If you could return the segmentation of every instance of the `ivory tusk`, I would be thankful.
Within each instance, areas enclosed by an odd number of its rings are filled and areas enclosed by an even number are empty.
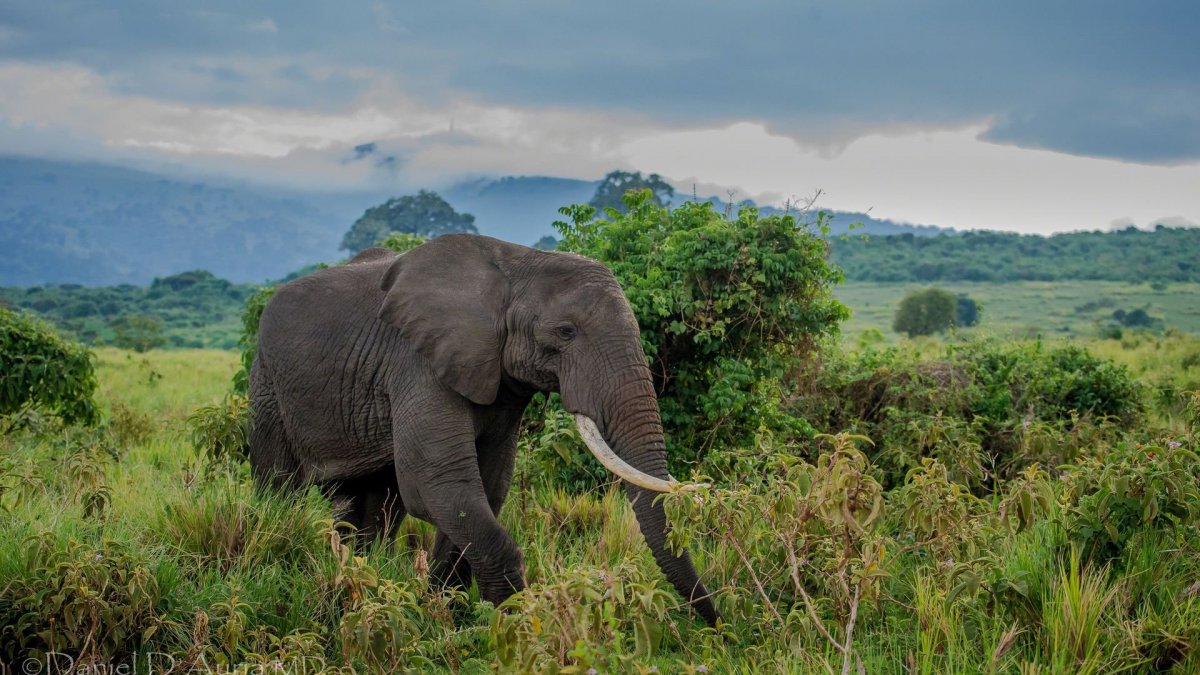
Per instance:
[[[634,485],[657,492],[672,492],[682,485],[673,479],[664,480],[650,476],[634,468],[618,456],[603,439],[594,421],[585,415],[576,414],[575,419],[582,438],[585,444],[595,457],[611,472],[622,479]]]

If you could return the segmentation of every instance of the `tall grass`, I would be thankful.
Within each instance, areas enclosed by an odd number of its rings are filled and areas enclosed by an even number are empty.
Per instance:
[[[334,507],[318,490],[288,495],[254,489],[243,464],[208,473],[191,446],[186,419],[192,410],[221,401],[237,362],[233,354],[203,351],[137,355],[106,349],[101,352],[100,383],[109,426],[96,432],[50,427],[0,437],[0,663],[61,652],[89,667],[133,662],[135,655],[170,654],[181,669],[448,672],[764,672],[1075,673],[1200,672],[1200,531],[1187,502],[1200,486],[1187,420],[1153,412],[1149,423],[1100,442],[1085,433],[1050,434],[1046,457],[1079,457],[1072,466],[1030,466],[1005,478],[975,479],[954,417],[905,437],[929,446],[928,461],[885,490],[867,442],[846,435],[798,449],[763,444],[754,451],[760,470],[728,484],[666,500],[728,624],[704,627],[661,577],[619,485],[602,484],[583,491],[531,486],[536,463],[520,463],[501,521],[524,550],[529,588],[500,609],[477,603],[478,593],[442,593],[427,580],[433,528],[410,517],[394,540],[356,551],[342,537]],[[1114,486],[1135,486],[1165,480],[1155,512],[1121,502],[1116,544],[1103,528],[1085,531]],[[1171,355],[1157,362],[1151,342],[1128,348],[1099,342],[1096,347],[1153,375],[1181,377]],[[1043,452],[1032,440],[1022,452]]]

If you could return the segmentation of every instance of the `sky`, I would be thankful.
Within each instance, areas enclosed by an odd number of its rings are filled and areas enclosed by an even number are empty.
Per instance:
[[[1200,223],[1200,2],[838,0],[834,2],[589,2],[429,2],[249,0],[209,2],[0,0],[0,153],[188,170],[310,190],[410,189],[442,186],[469,176],[542,175],[595,179],[615,168],[661,173],[682,190],[770,202],[821,194],[817,205],[914,223],[1033,232]]]

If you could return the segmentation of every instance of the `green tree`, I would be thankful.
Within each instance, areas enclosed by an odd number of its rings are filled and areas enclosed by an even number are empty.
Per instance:
[[[930,288],[925,290],[911,292],[903,298],[895,315],[893,326],[895,332],[904,333],[911,337],[933,334],[944,331],[954,324],[958,307],[957,298],[952,294],[939,288]]]
[[[623,213],[626,207],[624,199],[627,192],[634,190],[649,190],[651,194],[650,201],[658,207],[666,206],[675,193],[674,188],[667,183],[656,173],[644,178],[640,172],[629,172],[617,170],[606,175],[588,204],[601,212],[608,207]]]
[[[437,193],[421,189],[418,194],[390,199],[383,203],[367,209],[344,236],[340,248],[355,253],[372,246],[394,232],[406,233],[429,238],[451,233],[477,233],[473,214],[459,213]]]
[[[955,325],[959,327],[971,327],[977,325],[980,319],[981,310],[978,302],[963,293],[956,295],[956,314]]]
[[[47,323],[0,307],[0,373],[4,373],[0,389],[0,417],[10,415],[27,406],[46,409],[58,415],[66,422],[96,423],[98,415],[93,398],[97,384],[92,361],[92,353],[84,347],[61,337]]]
[[[842,279],[839,271],[826,262],[827,246],[819,231],[823,224],[798,223],[792,215],[761,217],[754,208],[744,208],[731,220],[707,203],[686,203],[671,211],[658,204],[648,189],[626,193],[627,211],[598,220],[595,207],[578,205],[560,210],[571,220],[554,224],[562,236],[560,247],[605,262],[625,290],[640,326],[644,348],[656,380],[662,416],[676,472],[687,475],[687,462],[701,459],[715,448],[747,447],[757,433],[808,434],[812,428],[781,410],[780,403],[790,384],[785,376],[810,354],[819,338],[836,333],[848,310],[831,294],[831,287]]]
[[[119,347],[133,350],[140,353],[166,345],[166,339],[163,333],[164,322],[156,317],[144,315],[125,315],[111,321],[110,326],[114,334],[114,344]]]
[[[550,235],[545,235],[537,240],[532,247],[541,250],[554,250],[557,248],[558,240],[554,237]]]

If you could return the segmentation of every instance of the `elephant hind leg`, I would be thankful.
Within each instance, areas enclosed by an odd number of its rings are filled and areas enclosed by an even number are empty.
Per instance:
[[[256,483],[282,489],[299,487],[304,481],[302,467],[298,464],[285,432],[284,424],[277,404],[273,396],[268,393],[255,396],[252,406],[252,419],[249,432],[249,459],[253,477]]]
[[[355,543],[358,548],[364,548],[377,539],[390,539],[407,512],[399,495],[392,466],[388,466],[372,474],[340,483],[333,488],[330,495],[340,512],[339,517],[355,528]]]

